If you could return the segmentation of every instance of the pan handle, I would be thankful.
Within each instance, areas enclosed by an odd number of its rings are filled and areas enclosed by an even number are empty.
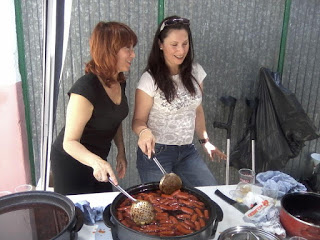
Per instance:
[[[70,232],[70,239],[77,239],[77,235],[80,230],[82,227],[84,223],[84,217],[83,213],[79,207],[75,206],[75,223]]]
[[[76,223],[73,229],[76,232],[78,232],[82,227],[84,223],[84,217],[83,213],[79,207],[75,207],[75,211]]]
[[[236,201],[230,198],[225,195],[219,190],[217,189],[215,192],[215,194],[228,203],[228,204],[233,205],[238,202],[236,202]]]
[[[223,219],[223,212],[221,208],[218,204],[213,201],[210,202],[214,205],[214,209],[216,210],[216,216],[212,230],[210,238],[213,239],[215,237],[218,225],[218,223],[222,221]]]
[[[110,204],[104,209],[103,214],[103,220],[106,226],[112,229],[112,228],[116,228],[115,227],[114,223],[112,223],[111,218],[112,217],[111,214],[111,204]]]

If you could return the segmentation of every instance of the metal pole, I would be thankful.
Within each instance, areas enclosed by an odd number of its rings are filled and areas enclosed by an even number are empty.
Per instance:
[[[283,25],[282,30],[280,47],[278,63],[277,72],[279,72],[281,75],[282,77],[284,61],[286,44],[287,40],[287,36],[289,23],[290,12],[291,4],[292,0],[286,0],[285,3],[285,7],[283,21]]]
[[[162,23],[161,22],[164,18],[164,0],[158,0],[158,24]]]
[[[252,156],[252,169],[255,173],[255,140],[252,140],[251,142]]]
[[[230,169],[229,171],[230,167],[230,139],[227,139],[227,153],[226,168],[226,185],[229,185],[229,175],[230,175],[229,173]]]
[[[219,128],[227,130],[227,151],[226,170],[226,185],[229,185],[229,178],[230,158],[230,149],[231,135],[231,131],[233,116],[233,114],[237,99],[231,96],[227,96],[229,97],[221,97],[220,99],[224,105],[229,106],[230,110],[229,109],[229,114],[228,118],[227,123],[217,122],[215,120],[213,124],[214,128]]]

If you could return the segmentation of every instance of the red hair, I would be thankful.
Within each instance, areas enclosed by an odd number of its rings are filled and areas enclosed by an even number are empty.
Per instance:
[[[138,40],[136,35],[131,28],[126,25],[122,23],[116,22],[99,22],[94,29],[91,36],[90,41],[90,48],[91,60],[86,64],[85,71],[87,73],[91,72],[100,77],[105,83],[109,88],[113,82],[124,82],[125,78],[123,73],[119,74],[117,79],[114,79],[114,77],[117,73],[117,54],[121,48],[128,46],[129,48],[131,45],[135,46]]]

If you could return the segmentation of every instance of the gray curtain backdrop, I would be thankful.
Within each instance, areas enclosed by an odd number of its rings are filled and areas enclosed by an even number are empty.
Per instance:
[[[254,96],[257,87],[259,70],[262,66],[277,71],[285,6],[285,0],[165,0],[164,16],[179,15],[190,19],[194,43],[196,59],[204,68],[208,74],[205,83],[203,104],[205,110],[208,133],[214,144],[226,152],[226,131],[213,128],[213,121],[227,122],[228,108],[224,107],[218,98],[230,95],[238,99],[234,114],[231,137],[231,150],[243,136],[247,120],[245,98]],[[84,65],[89,59],[89,37],[95,25],[100,21],[119,21],[127,24],[138,34],[139,42],[135,49],[136,55],[128,77],[126,93],[129,101],[130,112],[124,123],[124,135],[128,164],[127,176],[119,183],[125,188],[141,183],[136,168],[136,158],[137,138],[131,130],[131,121],[133,113],[135,88],[145,66],[158,21],[158,0],[73,0],[69,39],[59,94],[54,136],[56,136],[65,123],[65,112],[68,101],[67,92],[71,86],[84,72]],[[305,110],[318,129],[320,124],[319,118],[320,106],[319,100],[320,56],[320,0],[292,0],[282,82],[285,87],[294,92]],[[37,178],[39,177],[42,81],[42,0],[21,1],[24,33],[27,75],[31,114],[32,134]],[[297,179],[309,176],[313,170],[309,155],[314,152],[320,152],[320,140],[308,141],[299,156],[289,161],[284,171]],[[225,184],[225,164],[211,162],[199,148],[210,168],[217,178],[220,184]],[[109,160],[115,167],[116,148],[112,148]],[[231,169],[231,183],[237,183],[236,169]]]

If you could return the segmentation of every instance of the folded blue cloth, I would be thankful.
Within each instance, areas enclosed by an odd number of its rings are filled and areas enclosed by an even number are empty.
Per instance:
[[[84,200],[85,201],[80,201],[76,203],[75,202],[75,206],[79,208],[82,211],[84,215],[84,224],[89,225],[94,225],[95,222],[100,221],[103,219],[103,207],[95,207],[91,208],[90,205],[90,203],[88,201]]]
[[[257,181],[263,185],[263,187],[262,191],[264,191],[264,189],[278,189],[278,198],[280,198],[287,193],[296,192],[302,192],[307,191],[307,189],[304,185],[300,183],[290,176],[289,175],[279,171],[268,171],[257,174],[256,179]]]

